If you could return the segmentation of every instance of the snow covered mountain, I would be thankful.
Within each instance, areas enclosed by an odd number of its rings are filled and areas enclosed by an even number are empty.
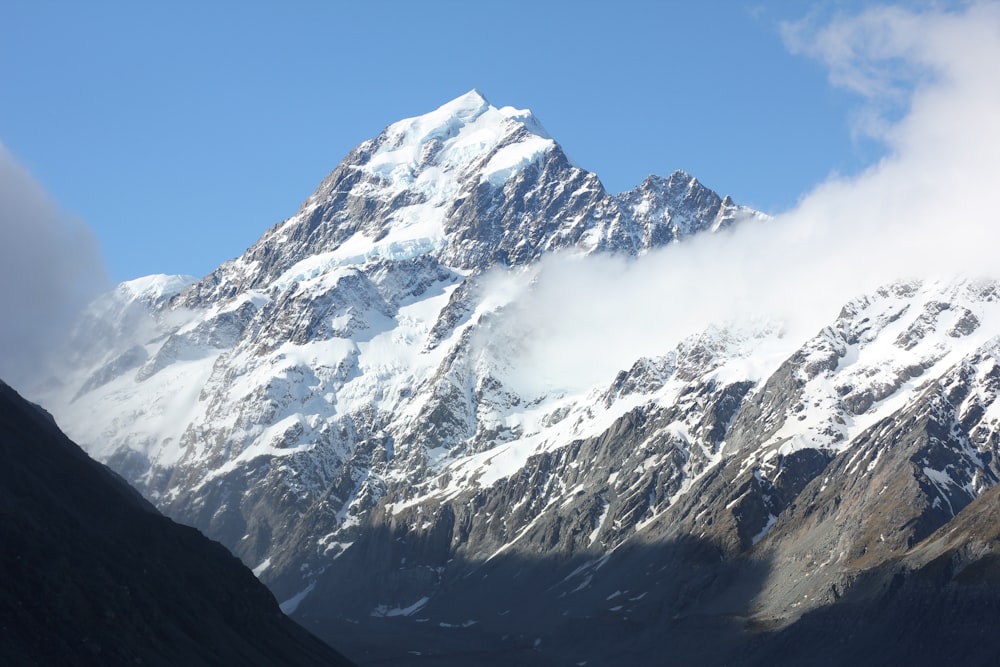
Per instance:
[[[677,660],[705,650],[700,638],[711,636],[719,654],[746,649],[746,636],[772,636],[792,646],[800,623],[843,599],[889,595],[867,584],[907,576],[939,530],[987,495],[999,477],[996,393],[1000,286],[982,281],[900,282],[853,301],[812,339],[794,340],[778,322],[720,323],[581,391],[522,383],[524,330],[510,324],[516,299],[491,278],[500,272],[530,287],[543,258],[555,253],[639,256],[659,247],[731,227],[767,224],[765,216],[716,195],[684,172],[648,179],[628,193],[609,195],[595,175],[573,164],[529,111],[493,107],[475,90],[424,116],[400,121],[350,153],[294,216],[267,231],[253,247],[204,278],[152,277],[126,283],[97,303],[81,323],[66,374],[41,397],[75,440],[127,478],[163,511],[226,544],[274,591],[285,610],[358,660],[437,665],[476,650],[476,664],[623,664],[657,664],[666,632]],[[991,546],[965,559],[982,563]],[[764,661],[774,643],[755,648]]]

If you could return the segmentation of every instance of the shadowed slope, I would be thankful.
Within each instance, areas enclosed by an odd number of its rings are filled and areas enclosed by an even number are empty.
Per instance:
[[[345,659],[282,614],[272,596],[234,556],[196,531],[163,517],[126,484],[67,439],[49,416],[0,382],[0,545],[0,654],[8,665],[49,664],[72,665],[350,665]]]

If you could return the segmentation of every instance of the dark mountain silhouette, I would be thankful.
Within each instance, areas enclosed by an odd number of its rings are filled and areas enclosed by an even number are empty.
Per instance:
[[[351,663],[282,614],[274,598],[239,560],[197,531],[163,517],[120,478],[90,458],[61,432],[49,415],[0,382],[0,546],[0,660],[6,665],[316,665],[347,666]]]

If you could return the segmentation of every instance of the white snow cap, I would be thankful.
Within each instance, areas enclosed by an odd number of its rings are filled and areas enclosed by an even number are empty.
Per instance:
[[[174,296],[190,285],[197,281],[196,277],[188,275],[153,274],[120,283],[117,288],[118,293],[128,301],[143,300],[152,301]]]
[[[479,91],[474,89],[426,114],[402,120],[388,126],[375,142],[375,149],[367,160],[357,168],[375,177],[375,186],[369,181],[356,186],[359,196],[370,197],[375,190],[387,202],[405,192],[419,195],[418,202],[394,210],[383,233],[376,240],[360,231],[322,261],[332,266],[356,263],[376,255],[397,258],[432,252],[447,243],[444,228],[445,210],[466,190],[484,183],[496,188],[502,188],[507,181],[527,168],[544,161],[557,146],[529,110],[506,107],[499,109],[491,105]],[[316,266],[295,268],[314,273]]]
[[[425,143],[435,138],[443,139],[457,134],[462,126],[474,123],[485,115],[487,120],[497,124],[505,118],[520,124],[534,134],[546,139],[552,139],[529,109],[517,109],[509,105],[499,109],[490,104],[483,94],[475,88],[464,94],[423,115],[405,119],[392,124],[387,129],[387,133],[394,136],[405,135],[408,142]]]
[[[448,197],[455,193],[442,190],[441,174],[459,171],[475,166],[481,170],[480,179],[499,186],[513,174],[539,159],[548,151],[555,147],[555,143],[529,110],[506,107],[499,109],[491,105],[479,91],[474,89],[424,115],[405,119],[388,126],[384,133],[385,140],[364,168],[400,187],[414,187],[428,195],[436,194]],[[513,137],[526,131],[528,136]],[[480,163],[489,156],[487,164]]]

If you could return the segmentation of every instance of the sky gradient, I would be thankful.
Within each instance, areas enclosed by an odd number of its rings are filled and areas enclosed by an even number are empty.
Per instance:
[[[40,1],[0,7],[0,142],[14,161],[41,184],[58,207],[92,228],[112,282],[154,273],[206,274],[253,243],[268,227],[291,215],[350,149],[396,120],[426,112],[475,87],[496,106],[529,107],[577,164],[597,173],[611,192],[633,188],[648,174],[684,169],[714,190],[771,213],[783,212],[832,174],[855,174],[881,157],[883,145],[860,132],[858,92],[830,84],[829,69],[815,59],[791,53],[781,26],[790,21],[820,22],[870,5],[862,2],[733,2],[717,3],[605,2],[411,3],[256,2],[170,3],[101,2],[88,4]]]

